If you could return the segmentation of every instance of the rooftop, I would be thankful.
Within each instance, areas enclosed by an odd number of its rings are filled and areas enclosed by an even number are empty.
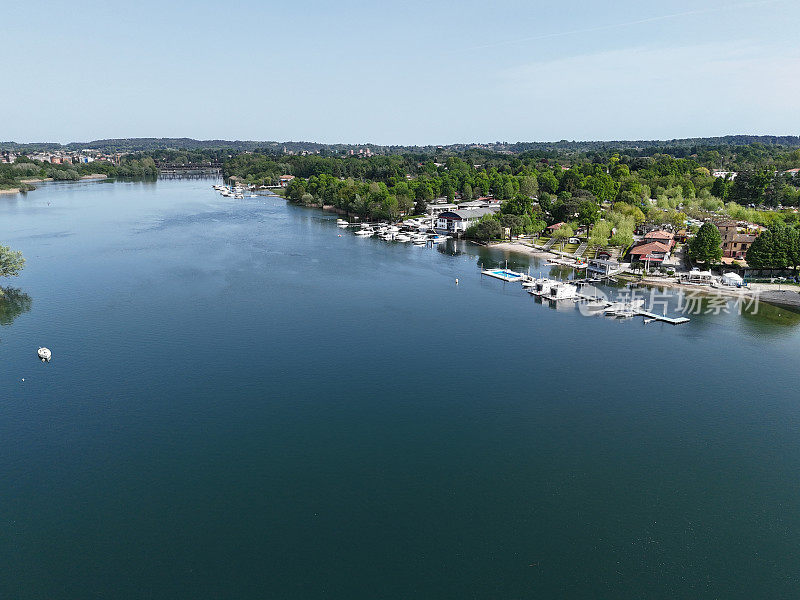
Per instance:
[[[634,248],[630,251],[631,255],[641,256],[653,253],[666,253],[670,250],[668,246],[659,242],[651,242],[649,243],[643,244]]]

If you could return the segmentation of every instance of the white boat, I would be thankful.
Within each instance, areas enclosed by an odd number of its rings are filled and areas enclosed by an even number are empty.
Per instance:
[[[407,242],[411,241],[411,237],[408,234],[404,233],[398,233],[394,236],[395,241],[403,242]]]
[[[51,359],[51,352],[48,348],[44,347],[40,347],[37,352],[38,357],[39,357],[43,362],[48,361]]]
[[[578,291],[576,286],[568,283],[559,283],[550,286],[548,298],[555,300],[571,299],[576,297]]]
[[[350,223],[346,220],[340,218],[336,220],[337,225],[342,225],[346,226]]]
[[[428,240],[433,243],[440,243],[446,241],[448,238],[448,236],[436,233],[433,233],[428,235]]]
[[[546,278],[540,278],[533,281],[533,285],[529,287],[528,292],[534,295],[541,296],[549,296],[551,287],[559,284],[560,282]]]
[[[373,232],[372,228],[365,227],[355,232],[355,236],[356,235],[364,237],[368,237],[374,235],[374,230]]]
[[[606,315],[618,316],[622,318],[627,318],[635,315],[637,311],[641,309],[644,304],[644,299],[636,299],[629,302],[621,302],[613,303],[603,310]]]

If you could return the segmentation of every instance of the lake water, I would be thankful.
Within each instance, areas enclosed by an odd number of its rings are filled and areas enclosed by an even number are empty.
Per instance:
[[[479,275],[478,264],[537,270],[548,268],[528,258],[453,244],[433,249],[359,238],[335,226],[336,215],[294,207],[277,198],[230,200],[213,193],[210,180],[45,185],[26,196],[0,197],[0,242],[22,250],[28,261],[22,276],[1,283],[15,287],[15,308],[0,309],[0,599],[138,598],[387,598],[796,598],[800,585],[800,318],[782,309],[766,308],[757,315],[700,315],[681,326],[580,316],[572,303],[553,311],[513,285]],[[35,358],[40,344],[52,348],[53,361],[44,365]]]

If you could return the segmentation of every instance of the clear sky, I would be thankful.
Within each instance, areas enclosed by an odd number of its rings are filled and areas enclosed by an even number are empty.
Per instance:
[[[578,139],[661,139],[732,134],[800,134],[800,2],[793,0],[743,1],[732,0],[594,1],[587,0],[403,1],[134,0],[7,1],[0,6],[0,33],[3,73],[0,85],[0,140],[68,142],[113,137],[178,137],[395,144]]]

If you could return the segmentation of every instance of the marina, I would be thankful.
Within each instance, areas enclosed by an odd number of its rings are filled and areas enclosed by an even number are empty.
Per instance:
[[[623,320],[635,317],[643,317],[645,323],[660,322],[676,325],[687,323],[691,320],[685,316],[671,317],[664,314],[660,315],[647,310],[642,299],[629,302],[615,302],[602,297],[584,293],[580,290],[586,286],[617,281],[612,277],[587,277],[576,279],[560,280],[543,277],[534,278],[529,274],[509,269],[507,260],[503,268],[485,268],[480,264],[480,274],[507,283],[521,283],[522,289],[531,295],[546,301],[556,303],[570,302],[579,303],[584,312]],[[358,227],[354,232],[355,236],[366,238],[376,236],[384,240],[405,243],[411,242],[419,246],[431,246],[447,238],[436,233],[428,233],[432,227],[432,221],[416,220],[395,225],[387,223],[353,223],[337,218],[336,223],[339,228]],[[576,273],[580,270],[585,269],[585,265],[551,261],[544,264],[548,267],[570,267]]]

